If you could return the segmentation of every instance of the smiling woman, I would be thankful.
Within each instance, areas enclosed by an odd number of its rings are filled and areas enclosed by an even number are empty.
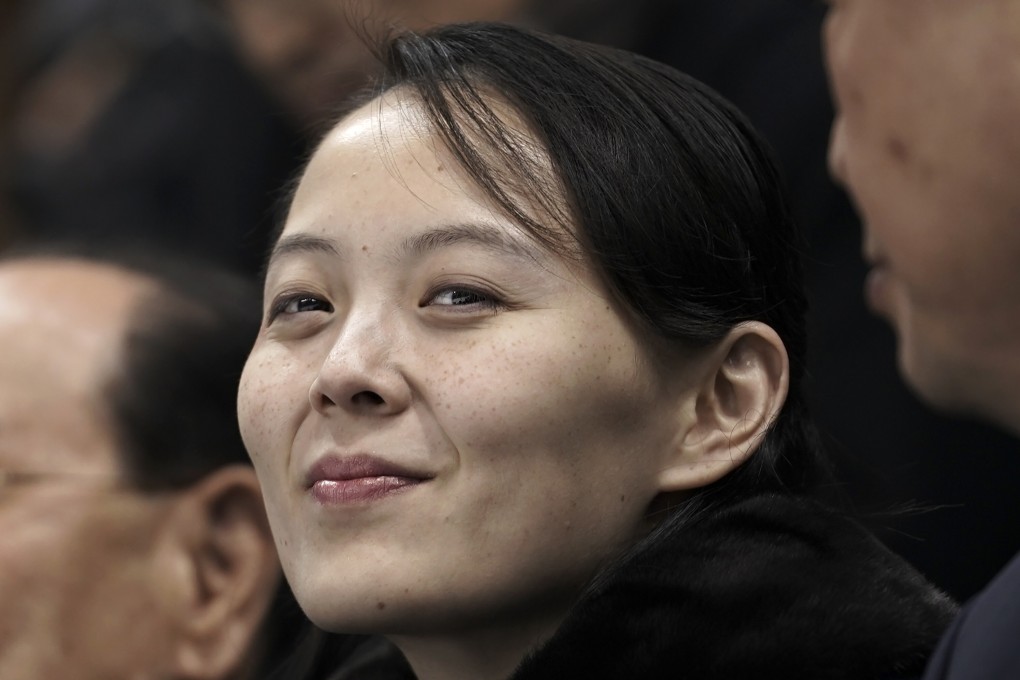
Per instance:
[[[242,432],[256,466],[286,574],[307,616],[328,631],[379,634],[395,643],[419,678],[676,677],[878,678],[918,669],[954,606],[855,524],[809,498],[826,476],[799,391],[805,347],[797,238],[769,154],[739,113],[712,91],[672,69],[633,55],[493,24],[470,24],[399,36],[385,48],[387,78],[376,97],[342,119],[323,140],[301,178],[266,273],[264,323],[243,375],[239,403]]]

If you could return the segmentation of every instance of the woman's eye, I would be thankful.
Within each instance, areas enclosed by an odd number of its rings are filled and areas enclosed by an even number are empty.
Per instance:
[[[287,315],[318,311],[327,312],[333,312],[333,306],[329,302],[308,294],[298,294],[280,298],[273,305],[270,311],[268,321],[271,322],[281,314]]]
[[[440,290],[427,299],[421,306],[459,307],[464,306],[494,310],[499,307],[499,302],[491,295],[469,288],[450,287]]]

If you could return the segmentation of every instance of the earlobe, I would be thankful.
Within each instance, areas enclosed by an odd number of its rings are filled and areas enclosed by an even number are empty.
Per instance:
[[[252,659],[254,645],[280,579],[279,566],[254,472],[247,466],[237,465],[220,469],[208,475],[184,492],[180,502],[178,539],[175,595],[181,599],[171,607],[177,613],[175,665],[181,678],[229,678]]]
[[[785,402],[789,384],[789,359],[783,342],[772,328],[760,322],[745,322],[733,328],[705,359],[706,363],[686,424],[666,466],[660,474],[660,491],[665,492],[691,490],[711,484],[736,469],[752,455]]]

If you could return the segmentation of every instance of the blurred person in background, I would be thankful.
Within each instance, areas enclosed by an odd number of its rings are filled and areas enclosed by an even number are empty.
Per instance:
[[[209,1],[223,11],[234,31],[244,59],[286,106],[292,117],[313,137],[321,135],[335,119],[338,107],[354,92],[366,85],[377,72],[377,61],[367,47],[363,35],[391,23],[416,28],[458,21],[520,19],[522,11],[532,3],[520,0],[216,0]]]
[[[258,487],[236,426],[234,399],[241,367],[258,323],[258,296],[249,283],[200,265],[146,257],[101,255],[82,249],[39,249],[0,258],[0,519],[0,675],[4,680],[156,678],[256,680],[290,647],[287,613],[289,591],[283,586]],[[275,597],[277,612],[266,619]]]
[[[842,0],[830,4],[824,32],[828,67],[838,112],[832,132],[830,155],[832,172],[848,189],[861,216],[864,254],[871,267],[865,293],[870,307],[893,326],[897,340],[897,362],[905,381],[929,404],[939,410],[983,419],[1016,436],[1020,433],[1020,194],[1015,188],[1020,168],[1020,140],[1015,123],[1020,107],[1020,2],[1009,0],[970,2],[903,0]],[[964,610],[944,638],[924,677],[929,680],[1010,680],[1020,677],[1020,554]],[[959,453],[965,464],[1015,490],[1017,469],[965,450]],[[948,554],[961,549],[943,538],[939,547]],[[997,518],[1000,523],[1017,526],[1017,514]],[[994,540],[982,531],[977,540]]]
[[[254,276],[260,266],[272,220],[271,208],[301,152],[301,141],[258,82],[239,61],[220,19],[199,0],[40,0],[26,6],[12,46],[17,81],[11,121],[11,161],[8,183],[23,220],[26,240],[71,238],[99,243],[145,243],[194,254]]]

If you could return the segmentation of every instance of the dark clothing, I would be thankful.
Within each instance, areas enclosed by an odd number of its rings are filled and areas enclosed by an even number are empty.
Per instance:
[[[955,613],[955,604],[857,524],[813,502],[766,493],[684,523],[677,515],[599,575],[551,639],[527,657],[513,676],[513,680],[620,678],[758,679],[762,678],[867,680],[918,676],[937,640]],[[399,657],[384,663],[376,656],[373,666],[362,666],[358,675],[342,674],[335,677],[402,677],[383,674],[405,663]]]
[[[1018,555],[987,587],[969,603],[942,639],[923,680],[1015,680],[1020,677],[1020,555]]]
[[[415,675],[397,648],[384,638],[376,636],[367,638],[355,651],[345,658],[339,668],[329,674],[325,680],[415,680]]]

